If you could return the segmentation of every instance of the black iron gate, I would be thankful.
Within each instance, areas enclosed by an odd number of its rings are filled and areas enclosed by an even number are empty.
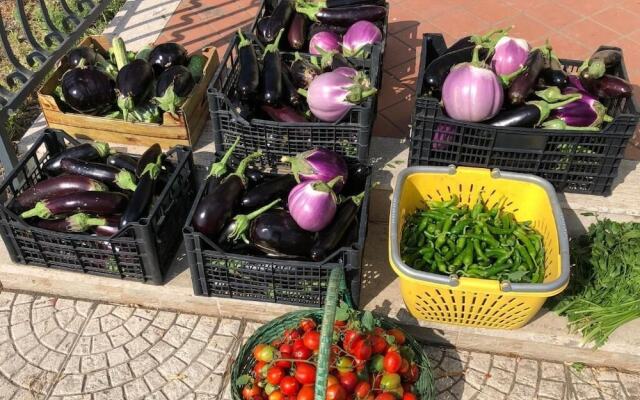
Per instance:
[[[15,0],[17,12],[15,16],[22,26],[24,37],[33,50],[22,60],[18,59],[10,43],[5,23],[6,18],[14,17],[0,14],[0,42],[2,49],[2,54],[13,67],[13,71],[6,77],[5,82],[0,82],[0,162],[6,170],[13,168],[17,163],[17,157],[7,133],[6,128],[7,121],[12,112],[18,109],[24,102],[39,86],[58,60],[70,49],[103,12],[111,0],[75,0],[77,11],[76,13],[66,0],[56,0],[56,4],[62,9],[65,16],[62,20],[64,31],[59,29],[53,22],[52,16],[45,0],[37,0],[43,19],[48,31],[42,43],[37,40],[32,29],[33,20],[30,20],[26,12],[24,0]]]

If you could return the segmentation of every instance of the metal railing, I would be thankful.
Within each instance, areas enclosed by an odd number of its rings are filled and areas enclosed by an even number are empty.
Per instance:
[[[76,0],[76,13],[66,0],[57,0],[64,15],[61,21],[63,29],[59,29],[54,23],[52,16],[45,0],[37,0],[42,19],[47,31],[41,43],[37,39],[32,28],[33,18],[29,18],[24,0],[15,0],[16,6],[15,18],[19,20],[25,40],[32,50],[21,60],[17,57],[9,39],[9,33],[6,28],[5,19],[14,16],[5,16],[0,13],[0,44],[2,48],[2,54],[12,66],[12,72],[6,76],[5,81],[0,83],[0,160],[6,172],[17,165],[17,156],[7,132],[6,127],[9,118],[39,86],[61,57],[74,45],[101,14],[109,3],[109,0]]]

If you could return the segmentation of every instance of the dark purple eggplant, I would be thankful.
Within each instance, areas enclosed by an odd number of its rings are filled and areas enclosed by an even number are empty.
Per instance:
[[[544,90],[537,91],[535,95],[544,100],[526,102],[525,104],[515,108],[504,110],[495,117],[487,122],[490,125],[504,127],[534,127],[538,126],[548,119],[553,110],[564,107],[570,103],[580,100],[583,95],[576,93],[569,93],[563,94],[559,88],[555,87],[550,87]]]
[[[276,199],[270,203],[246,215],[236,215],[229,224],[227,224],[220,234],[217,241],[218,245],[224,248],[228,248],[231,245],[241,239],[248,244],[249,242],[246,236],[247,230],[249,230],[253,220],[267,211],[273,208],[276,204],[280,202],[280,199]]]
[[[309,31],[308,37],[313,37],[316,33],[327,31],[332,32],[336,34],[341,37],[345,34],[348,29],[348,27],[325,24],[316,22],[310,26]]]
[[[281,0],[278,4],[267,20],[264,30],[264,38],[267,43],[273,43],[278,37],[280,31],[287,29],[294,12],[293,0]]]
[[[472,40],[473,36],[466,36],[464,37],[459,39],[453,44],[446,49],[442,55],[452,52],[471,47],[472,48],[476,46],[476,45]]]
[[[101,56],[91,47],[84,46],[74,48],[67,52],[67,53],[63,59],[63,64],[68,68],[74,68],[79,65],[81,60],[85,60],[85,65],[95,65]]]
[[[162,110],[168,112],[177,118],[176,107],[180,107],[184,103],[191,92],[195,85],[195,81],[189,69],[181,65],[175,65],[165,69],[158,78],[156,84],[155,101]]]
[[[236,171],[225,178],[212,192],[201,198],[193,216],[192,223],[195,230],[210,238],[215,239],[231,217],[234,210],[247,186],[246,178],[244,172],[251,161],[261,156],[261,152],[256,152],[243,159]]]
[[[598,79],[586,79],[580,78],[582,85],[592,94],[599,98],[603,98],[607,99],[612,98],[628,97],[632,95],[633,89],[629,82],[621,78],[611,75],[605,75]]]
[[[272,119],[277,122],[292,123],[299,123],[308,122],[308,120],[294,109],[286,105],[282,105],[279,107],[274,107],[264,104],[260,108]]]
[[[66,158],[61,161],[61,167],[62,171],[72,175],[84,176],[90,178],[109,184],[113,187],[117,187],[126,190],[134,191],[136,188],[135,179],[135,175],[131,172],[124,169],[119,169],[115,167],[108,165],[70,158]]]
[[[120,229],[120,225],[121,215],[109,215],[111,216],[95,217],[103,220],[103,223],[94,227],[93,231],[97,236],[101,236],[110,237],[118,233]]]
[[[526,100],[533,92],[539,76],[545,64],[545,57],[541,49],[534,49],[530,54],[524,66],[525,70],[513,80],[507,91],[507,99],[510,104],[515,105],[523,104]]]
[[[307,15],[310,20],[338,26],[350,26],[358,21],[363,20],[374,22],[384,19],[388,10],[384,6],[370,5],[363,5],[351,7],[339,8],[322,8],[320,4],[314,3],[303,3],[296,6],[296,11]]]
[[[209,173],[205,180],[205,184],[207,188],[205,193],[210,193],[217,187],[228,172],[227,168],[228,162],[231,157],[234,150],[239,142],[240,138],[238,137],[234,142],[227,150],[223,156],[220,160],[215,162],[210,166]]]
[[[46,174],[50,176],[54,176],[61,173],[61,161],[65,158],[72,158],[89,161],[103,160],[109,155],[110,149],[108,143],[100,142],[93,142],[91,143],[86,143],[68,148],[52,157],[43,165],[43,169]]]
[[[313,261],[322,261],[336,249],[347,232],[357,220],[358,211],[362,203],[365,192],[363,192],[356,196],[351,196],[340,205],[333,220],[329,226],[318,233],[318,237],[311,249],[310,254]]]
[[[470,47],[447,53],[435,59],[426,67],[424,75],[424,86],[426,93],[431,93],[440,91],[445,79],[453,66],[462,63],[471,61],[475,47]],[[486,49],[483,48],[479,50],[479,57],[482,58],[486,57],[487,53]]]
[[[300,228],[288,212],[284,210],[272,210],[260,215],[254,220],[249,230],[249,240],[251,245],[263,252],[267,255],[273,257],[309,257],[310,251],[314,243],[314,238],[313,234]]]
[[[126,208],[121,216],[119,226],[121,230],[123,228],[128,224],[132,222],[136,222],[148,214],[148,210],[151,204],[152,199],[155,192],[155,186],[161,169],[158,166],[157,170],[149,170],[141,176],[135,190],[132,195]]]
[[[591,80],[598,79],[604,76],[608,69],[618,66],[622,60],[622,54],[619,50],[611,49],[596,51],[590,58],[583,63],[579,69],[580,76],[582,79]]]
[[[260,82],[260,75],[257,57],[251,41],[246,38],[239,29],[238,33],[240,40],[238,47],[238,53],[239,75],[236,87],[238,93],[241,100],[254,100],[258,90]]]
[[[384,6],[386,0],[326,0],[320,3],[324,7],[329,8],[333,8],[350,7],[364,5],[379,5]]]
[[[252,210],[264,205],[278,198],[285,198],[288,194],[297,184],[295,177],[291,174],[287,174],[267,181],[256,186],[244,194],[240,200],[240,206],[245,210]]]
[[[135,172],[137,177],[141,178],[147,168],[154,168],[147,165],[154,164],[158,164],[158,160],[161,159],[163,154],[160,145],[157,143],[152,144],[142,155],[137,162]]]
[[[47,198],[56,197],[78,192],[87,191],[107,191],[108,189],[103,183],[86,177],[78,176],[59,176],[40,181],[33,186],[27,189],[15,198],[15,202],[21,211],[27,209],[32,208],[37,202]]]
[[[94,115],[104,113],[113,107],[116,101],[115,82],[105,73],[93,66],[84,66],[71,69],[63,74],[61,86],[64,100],[71,108],[80,113]]]
[[[348,177],[347,181],[340,194],[344,196],[351,196],[356,195],[364,191],[366,183],[368,177],[371,173],[371,167],[361,163],[357,162],[348,165]]]
[[[31,209],[24,212],[20,215],[23,219],[37,217],[44,219],[48,219],[55,215],[63,215],[81,212],[96,214],[113,214],[122,211],[125,207],[127,203],[127,196],[121,193],[113,192],[97,192],[77,192],[62,196],[46,199],[39,202]]]
[[[106,160],[107,164],[120,169],[124,169],[134,173],[136,172],[137,160],[129,155],[122,153],[115,153],[108,156]]]
[[[306,89],[313,80],[317,76],[322,72],[319,67],[313,64],[308,60],[304,58],[298,53],[296,51],[294,60],[289,68],[294,85],[299,88]]]
[[[119,71],[116,82],[116,87],[119,95],[117,101],[118,107],[123,111],[123,119],[127,122],[129,113],[133,111],[138,106],[147,101],[153,93],[154,73],[150,64],[144,60],[136,59],[126,65]]]
[[[148,61],[152,66],[156,76],[160,76],[163,71],[172,66],[180,65],[185,67],[188,63],[188,54],[186,49],[181,44],[169,42],[156,45],[150,53],[148,57]]]
[[[307,32],[307,28],[308,26],[306,17],[300,13],[294,12],[294,14],[290,25],[288,29],[287,36],[288,42],[290,47],[295,50],[301,50],[304,46],[306,42]]]
[[[264,3],[265,11],[265,15],[268,15],[272,13],[273,11],[277,6],[279,2],[278,0],[265,0]]]
[[[287,68],[283,64],[282,69],[282,100],[286,103],[290,105],[295,108],[300,108],[303,103],[302,97],[298,91],[298,89],[293,83],[291,79],[290,74]]]
[[[248,190],[249,190],[262,182],[270,174],[266,174],[254,167],[250,166],[245,170],[245,174],[244,174],[248,181]],[[227,164],[231,169],[236,169],[241,161],[236,158],[237,157],[231,156]]]
[[[282,62],[278,46],[284,30],[281,30],[278,34],[274,42],[266,46],[263,57],[262,80],[262,93],[261,100],[262,102],[271,106],[279,106],[282,95]]]
[[[61,232],[84,232],[92,227],[101,225],[105,223],[105,219],[95,218],[83,213],[78,213],[65,218],[48,220],[46,219],[38,219],[33,222],[33,225],[39,228],[49,230]]]
[[[232,109],[235,113],[246,121],[250,121],[254,117],[255,111],[254,106],[248,101],[244,101],[234,97],[230,99],[231,103]]]
[[[569,83],[567,74],[564,70],[557,56],[553,52],[550,46],[548,45],[543,48],[543,53],[545,57],[545,66],[541,73],[541,77],[545,85],[548,86],[558,87],[560,89],[566,88]]]
[[[268,23],[269,23],[269,17],[263,17],[258,20],[256,24],[256,37],[260,43],[264,44],[268,44],[268,42],[265,36]]]

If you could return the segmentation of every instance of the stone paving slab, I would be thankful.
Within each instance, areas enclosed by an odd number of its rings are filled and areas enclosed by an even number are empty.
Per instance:
[[[0,400],[141,399],[230,399],[229,367],[241,344],[259,327],[260,323],[236,319],[218,318],[94,302],[3,292],[0,296]],[[640,375],[621,372],[612,369],[580,368],[552,362],[429,346],[425,349],[431,361],[439,400],[451,399],[530,400],[640,399]]]

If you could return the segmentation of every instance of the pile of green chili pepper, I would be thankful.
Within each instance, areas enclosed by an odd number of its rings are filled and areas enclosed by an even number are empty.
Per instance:
[[[460,203],[458,196],[453,196],[449,201],[427,201],[425,208],[419,209],[407,217],[403,229],[401,243],[401,255],[404,262],[411,267],[423,271],[448,275],[455,274],[466,277],[536,283],[542,282],[544,278],[544,259],[545,255],[542,235],[534,229],[529,221],[518,223],[512,213],[503,210],[506,199],[498,202],[489,209],[480,197],[473,207]]]

